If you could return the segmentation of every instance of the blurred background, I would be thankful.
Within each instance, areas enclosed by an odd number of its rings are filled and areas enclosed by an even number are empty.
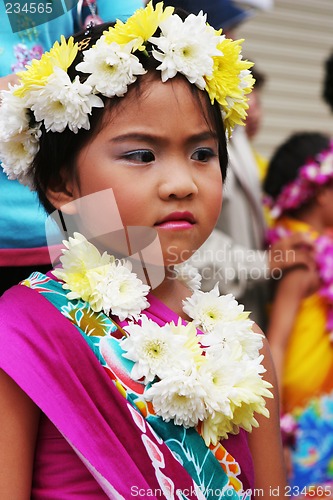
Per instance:
[[[328,106],[322,99],[322,87],[325,61],[333,50],[333,0],[275,0],[271,10],[259,11],[237,27],[234,33],[237,38],[245,38],[243,49],[244,56],[255,61],[259,70],[265,74],[266,80],[262,93],[263,121],[261,129],[255,139],[255,145],[258,152],[268,158],[276,146],[295,130],[317,130],[333,134],[333,116]]]

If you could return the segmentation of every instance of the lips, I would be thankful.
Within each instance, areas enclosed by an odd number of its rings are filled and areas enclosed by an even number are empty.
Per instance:
[[[174,212],[169,214],[154,225],[160,228],[171,229],[186,229],[192,227],[196,222],[194,217],[192,213],[187,211],[183,212]]]

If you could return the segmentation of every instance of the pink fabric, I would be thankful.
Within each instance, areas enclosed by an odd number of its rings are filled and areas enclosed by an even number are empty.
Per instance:
[[[35,456],[34,471],[31,498],[40,500],[49,499],[51,494],[53,499],[69,500],[76,498],[79,500],[83,498],[87,500],[100,500],[108,498],[72,448],[48,418],[42,413],[40,424]]]
[[[100,365],[89,347],[74,326],[43,297],[35,291],[23,286],[15,286],[6,292],[0,299],[0,366],[29,396],[50,419],[76,450],[84,457],[87,464],[92,464],[92,472],[107,479],[102,485],[110,498],[131,498],[131,487],[138,487],[145,491],[159,489],[156,472],[142,442],[142,433],[129,416],[127,402],[110,381],[106,372]],[[165,469],[170,469],[180,489],[186,489],[192,484],[192,480],[186,471],[174,458],[166,445],[162,444],[165,463]],[[111,493],[112,487],[120,493],[121,497]],[[151,432],[147,431],[149,439],[156,441]],[[56,498],[50,489],[48,498]],[[124,467],[126,471],[126,482],[124,482]]]
[[[6,249],[8,248],[0,249],[0,266],[4,267],[7,266],[25,266],[44,265],[51,264],[49,250],[47,246],[44,247],[32,248]]]
[[[142,432],[129,415],[127,402],[117,390],[76,328],[43,297],[35,291],[23,286],[15,286],[0,298],[0,366],[29,396],[52,422],[56,429],[43,420],[40,431],[34,481],[34,499],[55,498],[82,498],[82,493],[75,491],[77,481],[87,485],[88,494],[84,493],[84,498],[96,499],[113,498],[132,498],[132,487],[148,491],[161,491],[157,476],[156,467],[143,444]],[[225,442],[227,449],[242,463],[243,471],[242,477],[244,489],[253,488],[253,470],[245,435],[241,433]],[[177,488],[185,490],[193,485],[192,479],[163,443],[158,445],[163,452],[163,471],[171,477]],[[97,480],[101,476],[107,480],[101,484],[105,493],[91,482],[89,475],[59,437],[56,428],[60,431],[77,451]],[[159,322],[173,319],[174,313],[150,296],[151,307],[147,314]],[[153,443],[157,441],[148,428],[145,436]],[[161,495],[146,494],[151,498],[161,498]],[[52,431],[58,441],[51,442]],[[160,311],[159,318],[154,311],[154,306]],[[195,493],[188,498],[197,498]]]

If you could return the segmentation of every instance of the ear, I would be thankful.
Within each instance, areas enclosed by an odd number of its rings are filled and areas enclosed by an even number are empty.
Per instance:
[[[67,171],[63,168],[60,173],[61,181],[58,183],[55,182],[50,184],[49,188],[46,191],[46,196],[52,205],[58,210],[60,210],[64,213],[71,215],[77,212],[74,193],[74,183],[72,178],[68,179],[64,178],[69,176]]]

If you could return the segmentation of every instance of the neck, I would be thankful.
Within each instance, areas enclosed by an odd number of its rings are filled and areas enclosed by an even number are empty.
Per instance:
[[[153,295],[162,302],[170,309],[176,313],[184,319],[189,319],[182,309],[182,301],[186,298],[190,296],[192,292],[182,283],[176,278],[172,270],[166,268],[166,274],[165,278],[161,284],[157,287],[151,290],[151,294]]]

